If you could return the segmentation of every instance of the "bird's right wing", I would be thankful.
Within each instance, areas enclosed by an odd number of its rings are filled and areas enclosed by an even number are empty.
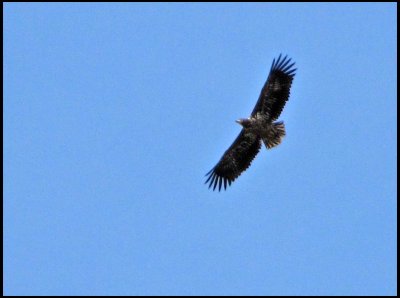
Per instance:
[[[228,183],[230,185],[237,177],[249,167],[252,161],[258,153],[261,146],[261,139],[256,135],[243,129],[242,130],[236,139],[224,154],[215,167],[206,174],[208,177],[205,183],[209,183],[209,189],[212,185],[214,191],[218,185],[220,191],[223,184],[225,190]]]

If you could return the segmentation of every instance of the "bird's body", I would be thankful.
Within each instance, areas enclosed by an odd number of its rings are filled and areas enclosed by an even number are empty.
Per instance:
[[[247,119],[241,119],[236,121],[243,126],[243,130],[247,133],[252,134],[259,137],[264,143],[267,149],[269,149],[279,144],[285,135],[285,131],[283,122],[277,122],[271,123],[268,117],[259,113],[255,113],[257,114]]]
[[[218,186],[220,191],[222,186],[226,189],[227,185],[232,183],[239,175],[249,167],[252,161],[261,148],[263,142],[267,149],[271,149],[281,143],[282,139],[285,135],[285,129],[283,121],[274,122],[279,116],[285,104],[289,97],[291,84],[295,74],[294,63],[289,65],[290,59],[283,58],[281,61],[281,54],[276,61],[273,61],[267,81],[262,89],[259,99],[249,118],[236,120],[243,126],[242,130],[232,145],[226,151],[218,163],[211,171],[207,173],[208,177],[206,181],[214,190]]]

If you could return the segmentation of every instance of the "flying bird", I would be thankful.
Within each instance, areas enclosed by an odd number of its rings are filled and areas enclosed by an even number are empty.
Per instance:
[[[260,150],[263,142],[268,150],[280,144],[285,134],[285,127],[283,121],[276,121],[280,115],[290,95],[290,90],[296,69],[290,59],[286,56],[282,59],[282,55],[279,55],[278,59],[273,61],[268,78],[262,89],[258,100],[250,116],[251,117],[235,120],[243,127],[238,136],[231,146],[227,149],[219,161],[206,175],[207,179],[205,183],[209,183],[209,188],[213,187],[214,191],[218,186],[219,192],[223,186],[224,190],[225,189],[248,168],[253,160]]]

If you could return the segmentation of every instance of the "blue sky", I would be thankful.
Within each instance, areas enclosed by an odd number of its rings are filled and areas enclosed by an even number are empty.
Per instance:
[[[3,128],[4,235],[4,295],[333,295],[395,295],[397,291],[397,210],[396,194],[397,128],[397,57],[396,4],[90,4],[26,4],[6,3],[4,7],[4,113]],[[293,58],[298,68],[290,98],[280,118],[285,121],[287,135],[279,147],[268,151],[264,147],[249,169],[225,192],[212,192],[204,184],[204,174],[212,168],[240,131],[234,120],[250,115],[273,60],[281,52]]]

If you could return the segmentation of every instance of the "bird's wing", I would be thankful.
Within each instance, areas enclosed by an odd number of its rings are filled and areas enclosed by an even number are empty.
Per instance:
[[[284,106],[290,95],[290,89],[295,73],[296,69],[293,67],[295,63],[290,63],[292,59],[287,59],[286,55],[282,60],[280,54],[278,59],[273,61],[267,81],[263,87],[260,95],[251,115],[253,116],[259,113],[267,116],[272,121],[276,120],[282,112]]]
[[[212,185],[214,191],[218,185],[220,191],[222,186],[226,189],[227,185],[232,183],[237,177],[249,167],[252,161],[260,150],[261,144],[260,138],[256,135],[243,129],[241,132],[233,143],[224,154],[215,167],[206,174],[208,177],[205,183],[209,183],[209,189]]]

